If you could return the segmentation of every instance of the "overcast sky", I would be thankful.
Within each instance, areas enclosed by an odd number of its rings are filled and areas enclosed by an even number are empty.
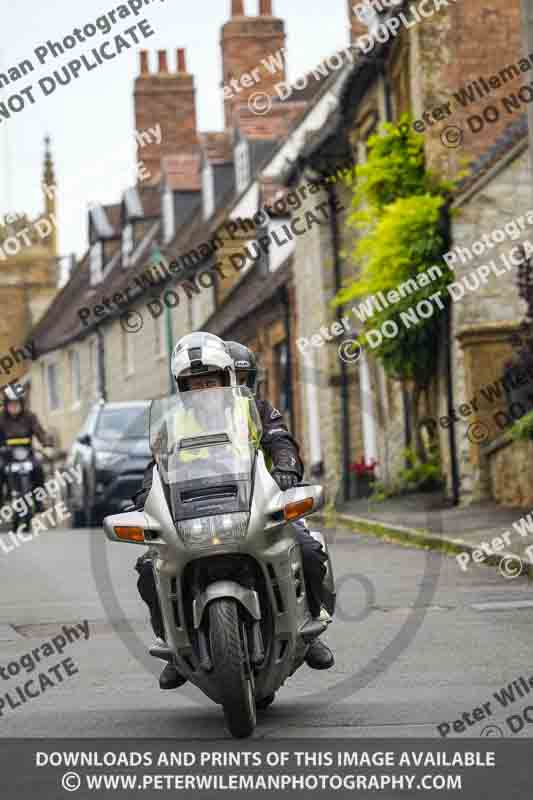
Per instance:
[[[220,28],[230,15],[231,0],[198,0],[184,3],[180,0],[154,0],[138,16],[120,20],[107,35],[100,33],[63,56],[40,65],[33,50],[48,40],[61,40],[75,29],[94,22],[98,16],[118,7],[124,0],[92,0],[87,5],[69,0],[19,0],[3,10],[0,37],[0,73],[28,58],[35,64],[35,71],[0,89],[0,104],[31,83],[35,100],[6,120],[0,117],[0,216],[12,211],[36,214],[44,207],[40,191],[44,135],[50,133],[58,186],[60,253],[76,252],[80,256],[86,248],[86,209],[89,202],[117,202],[123,189],[134,182],[135,153],[132,84],[138,72],[138,49],[170,49],[173,67],[176,47],[186,47],[188,70],[195,75],[198,122],[201,131],[222,130]],[[341,0],[274,0],[274,13],[286,22],[289,78],[294,79],[349,42],[347,2]],[[40,79],[143,18],[148,20],[156,34],[89,72],[83,68],[77,80],[45,97],[37,84]],[[244,0],[247,15],[256,15],[260,0]],[[156,57],[151,55],[151,69],[155,67]]]

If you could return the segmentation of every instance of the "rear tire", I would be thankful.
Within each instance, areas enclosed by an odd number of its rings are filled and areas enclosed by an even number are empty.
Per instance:
[[[256,721],[256,713],[253,678],[247,664],[249,664],[243,625],[239,617],[236,600],[224,598],[212,601],[209,607],[210,646],[215,677],[221,694],[226,723],[232,736],[242,738],[250,736],[255,729]]]

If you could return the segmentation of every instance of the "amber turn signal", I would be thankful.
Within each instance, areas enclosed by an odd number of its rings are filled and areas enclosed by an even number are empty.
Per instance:
[[[144,542],[144,531],[142,527],[132,526],[115,526],[114,529],[116,536],[120,539],[125,541]]]
[[[313,508],[314,503],[313,498],[306,498],[306,499],[296,502],[288,504],[284,509],[284,516],[286,521],[290,521],[298,518],[306,513],[310,512]]]

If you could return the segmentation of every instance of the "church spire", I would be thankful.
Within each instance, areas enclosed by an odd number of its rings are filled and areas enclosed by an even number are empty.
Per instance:
[[[53,226],[49,240],[49,244],[54,254],[57,255],[57,232],[55,220],[56,218],[56,193],[57,189],[55,175],[54,166],[50,148],[51,142],[50,136],[46,135],[44,140],[45,148],[42,186],[44,194],[46,215],[49,219]]]

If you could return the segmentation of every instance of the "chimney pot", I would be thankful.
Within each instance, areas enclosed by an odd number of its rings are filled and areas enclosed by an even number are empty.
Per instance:
[[[164,50],[158,50],[158,73],[167,73],[168,71],[167,52]]]
[[[260,16],[273,16],[272,0],[259,0],[259,6],[260,4],[259,12]]]
[[[140,74],[149,74],[148,50],[140,50]]]
[[[181,48],[177,50],[177,71],[181,73],[187,73],[186,64],[186,53],[185,49]]]
[[[232,0],[231,11],[231,17],[241,16],[245,16],[244,7],[244,0]]]

